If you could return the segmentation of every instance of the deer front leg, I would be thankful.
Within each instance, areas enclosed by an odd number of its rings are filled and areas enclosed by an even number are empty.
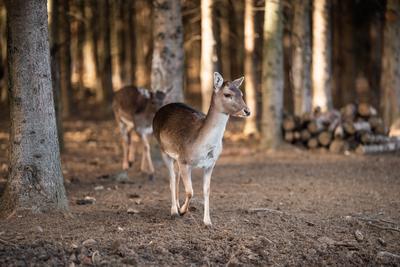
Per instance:
[[[147,135],[142,133],[141,138],[143,145],[143,149],[141,165],[141,171],[148,173],[150,179],[153,179],[154,175],[154,167],[152,162],[150,150],[150,146]]]
[[[129,147],[130,138],[129,133],[127,127],[123,122],[119,122],[119,126],[121,134],[121,140],[122,144],[123,156],[122,169],[125,170],[129,169],[129,163],[128,159]]]
[[[183,205],[179,210],[181,215],[185,214],[187,211],[188,210],[190,201],[193,195],[193,191],[191,177],[191,168],[189,165],[183,164],[178,162],[180,171],[182,176],[182,179],[185,189],[186,196],[185,201]]]
[[[203,177],[203,185],[204,205],[204,218],[203,220],[205,225],[210,226],[212,225],[210,217],[209,206],[210,185],[211,177],[213,169],[215,165],[213,164],[212,166],[206,169],[205,169]]]
[[[178,174],[176,182],[176,201],[178,209],[180,209],[179,193],[180,182],[181,172],[179,164],[178,165]]]
[[[175,217],[179,215],[176,200],[176,178],[174,168],[174,160],[166,154],[162,152],[162,157],[165,164],[167,168],[169,173],[170,179],[171,200],[171,216]]]

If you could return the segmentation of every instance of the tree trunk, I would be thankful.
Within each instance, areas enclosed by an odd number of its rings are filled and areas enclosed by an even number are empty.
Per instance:
[[[312,61],[312,76],[313,98],[313,107],[320,107],[323,112],[333,108],[331,88],[332,87],[331,82],[331,44],[330,15],[330,0],[313,0],[313,28]]]
[[[6,105],[8,98],[7,74],[7,62],[6,55],[7,51],[6,45],[7,47],[6,40],[6,10],[4,4],[0,2],[0,107],[6,106]]]
[[[282,140],[282,133],[281,129],[283,108],[283,92],[284,84],[283,61],[283,50],[282,41],[283,29],[282,6],[282,1],[278,0],[265,0],[264,36],[262,86],[263,102],[262,125],[262,143],[264,147],[273,149],[278,147]]]
[[[244,28],[245,32],[244,34],[245,36],[244,42],[245,50],[244,66],[245,72],[244,74],[245,78],[245,86],[246,102],[248,106],[251,111],[251,115],[245,120],[244,133],[247,135],[258,134],[257,123],[257,96],[255,76],[255,68],[256,68],[254,59],[255,51],[255,32],[254,21],[253,0],[245,0]]]
[[[386,125],[390,126],[394,121],[400,117],[400,38],[400,0],[388,0],[385,16],[383,51],[382,64],[381,87],[382,92],[381,107],[384,121]]]
[[[220,35],[221,45],[220,43],[221,51],[221,69],[224,77],[228,79],[233,79],[231,72],[231,56],[230,52],[231,50],[230,25],[229,21],[230,17],[230,0],[223,0],[220,4],[220,16],[219,20],[220,28]]]
[[[215,70],[214,64],[217,60],[217,56],[216,43],[213,31],[213,27],[212,10],[213,0],[201,0],[201,65],[200,76],[201,82],[202,104],[202,108],[203,112],[207,112],[209,108],[212,94],[213,90],[213,74]]]
[[[80,20],[78,21],[77,34],[76,58],[76,73],[78,80],[78,89],[80,90],[84,89],[84,58],[83,51],[85,39],[85,35],[87,34],[85,30],[88,27],[85,27],[85,1],[81,0],[80,2],[79,0],[79,10]]]
[[[303,113],[312,112],[311,72],[311,40],[310,29],[311,25],[310,18],[310,12],[311,4],[310,0],[298,1],[296,0],[292,2],[294,6],[293,35],[292,42],[292,72],[294,95],[294,114],[300,117]]]
[[[99,102],[101,102],[105,105],[107,114],[111,109],[111,102],[113,93],[112,70],[111,45],[110,15],[110,4],[109,0],[101,1],[99,10],[100,10],[101,37],[101,46],[99,50],[100,66],[100,77],[102,86],[101,87],[102,89],[98,98]]]
[[[51,0],[51,17],[50,21],[51,37],[51,48],[50,52],[51,66],[51,71],[53,94],[54,104],[57,129],[59,144],[60,151],[62,152],[64,148],[64,141],[63,137],[64,129],[63,131],[62,112],[61,91],[60,68],[60,45],[57,41],[60,39],[59,20],[59,0]]]
[[[62,4],[58,7],[61,8],[59,16],[60,18],[60,29],[61,27],[60,39],[58,42],[60,45],[60,79],[62,108],[63,116],[66,117],[70,116],[72,111],[72,91],[71,76],[72,72],[71,67],[71,53],[70,46],[71,34],[69,12],[69,1],[62,1]]]
[[[61,168],[52,91],[48,35],[47,8],[45,0],[8,0],[7,4],[8,30],[8,50],[9,68],[11,133],[10,134],[10,171],[8,181],[0,205],[0,215],[6,216],[15,212],[29,210],[33,212],[64,211],[68,209],[68,205],[65,193]]]
[[[150,80],[151,66],[149,66],[148,58],[150,57],[152,50],[152,45],[153,43],[152,38],[153,34],[147,34],[153,32],[152,24],[149,20],[152,16],[152,8],[151,1],[139,1],[135,0],[134,2],[136,15],[135,18],[135,26],[136,24],[135,32],[136,36],[140,36],[141,37],[136,39],[136,49],[135,53],[136,57],[136,69],[135,73],[136,83],[139,86],[150,87]]]
[[[151,87],[153,91],[157,90],[167,92],[165,103],[176,102],[183,102],[183,73],[184,61],[183,38],[183,31],[181,11],[180,1],[170,0],[154,0],[154,23],[153,40],[154,42],[151,77]]]

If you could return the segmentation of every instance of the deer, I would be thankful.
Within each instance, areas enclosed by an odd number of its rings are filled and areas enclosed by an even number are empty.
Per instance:
[[[149,135],[150,137],[153,131],[152,126],[152,121],[155,113],[162,105],[166,94],[161,91],[152,92],[142,87],[126,86],[115,92],[113,100],[112,106],[116,121],[119,127],[121,135],[123,156],[122,163],[122,168],[125,172],[132,166],[135,159],[135,145],[133,141],[133,135],[136,133],[139,137],[143,146],[140,170],[148,175],[150,181],[154,179],[154,168],[150,153]]]
[[[199,168],[203,169],[203,181],[204,215],[203,221],[206,226],[212,226],[209,209],[209,205],[210,185],[212,173],[216,163],[222,151],[222,140],[228,120],[230,116],[247,117],[250,115],[250,111],[243,99],[243,94],[239,88],[244,80],[244,77],[239,78],[232,81],[225,81],[220,73],[215,71],[213,84],[214,88],[209,109],[206,115],[203,113],[183,103],[171,103],[164,106],[157,111],[153,120],[153,127],[154,135],[160,146],[162,157],[169,173],[171,197],[171,217],[177,217],[183,215],[188,211],[190,201],[193,196],[193,192],[191,174],[193,168]],[[180,206],[179,199],[179,184],[181,178],[185,189],[185,200],[182,206]],[[176,161],[178,168],[178,174],[174,173],[174,165]]]

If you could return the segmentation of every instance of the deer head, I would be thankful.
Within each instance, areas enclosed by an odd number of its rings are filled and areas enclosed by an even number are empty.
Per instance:
[[[243,92],[239,89],[245,77],[238,78],[233,81],[225,81],[220,73],[216,72],[214,74],[214,84],[213,103],[214,107],[218,109],[219,112],[238,117],[247,117],[250,115],[250,111],[243,99]]]

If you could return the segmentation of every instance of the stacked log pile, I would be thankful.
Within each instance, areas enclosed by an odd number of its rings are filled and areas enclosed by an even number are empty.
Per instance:
[[[306,113],[299,117],[292,115],[285,115],[282,126],[283,128],[284,140],[290,143],[303,146],[309,149],[317,149],[328,150],[334,153],[340,153],[353,150],[359,154],[370,154],[400,150],[400,137],[388,137],[388,129],[384,124],[382,118],[379,117],[375,108],[365,103],[359,104],[349,104],[339,110],[334,110],[322,113],[318,108],[311,113]]]

